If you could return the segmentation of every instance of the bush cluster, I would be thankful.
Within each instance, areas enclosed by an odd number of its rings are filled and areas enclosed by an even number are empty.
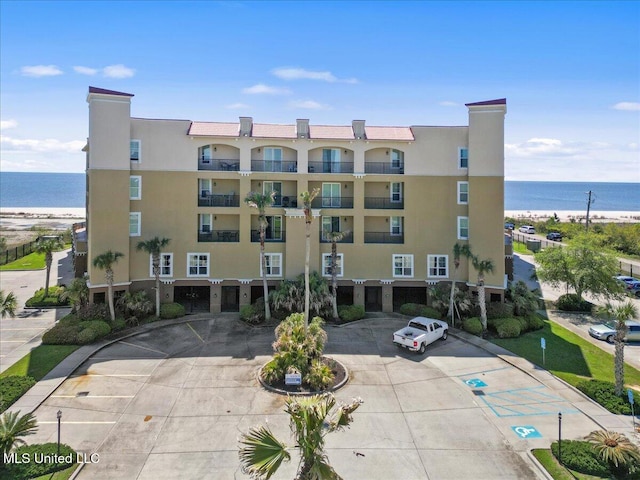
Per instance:
[[[440,319],[441,315],[440,311],[428,306],[423,304],[411,303],[407,303],[400,306],[400,314],[416,317],[414,316],[420,316],[430,318]]]
[[[581,300],[577,294],[572,293],[568,294],[565,294],[559,297],[556,303],[557,308],[560,310],[574,312],[592,312],[593,304],[585,300]]]
[[[591,444],[587,441],[573,440],[562,440],[562,464],[571,469],[581,473],[598,477],[609,478],[610,476],[608,465],[603,462]],[[551,443],[551,450],[554,456],[558,459],[558,442]]]
[[[259,307],[258,302],[247,305],[243,305],[240,309],[240,319],[246,322],[251,325],[256,325],[261,323],[265,320],[264,313],[264,305],[262,302],[262,308]]]
[[[628,401],[627,393],[619,396],[615,394],[615,387],[614,383],[605,381],[592,379],[592,380],[579,382],[576,386],[579,390],[611,412],[616,414],[631,415],[631,407]],[[635,392],[635,396],[640,396],[640,393]]]
[[[487,322],[488,326],[492,324],[499,338],[515,338],[519,337],[522,331],[522,323],[520,319],[514,318],[501,318],[497,319],[493,319],[491,323]]]
[[[25,302],[26,307],[42,307],[65,306],[69,304],[68,300],[63,297],[64,287],[60,286],[50,286],[49,289],[48,294],[45,298],[45,293],[44,288],[37,290],[32,297]]]
[[[349,322],[361,319],[365,317],[365,309],[363,305],[343,305],[338,307],[338,313],[340,318],[342,322]]]
[[[181,317],[185,315],[185,308],[181,304],[177,303],[165,303],[160,305],[160,319],[172,319]]]
[[[478,336],[482,334],[483,329],[481,320],[477,317],[473,317],[463,320],[463,325],[463,330],[471,334]]]
[[[96,303],[83,306],[78,309],[75,314],[77,318],[81,321],[92,320],[104,320],[106,321],[110,319],[110,315],[108,307],[106,304],[94,304]]]
[[[57,452],[57,443],[47,443],[42,444],[25,445],[17,448],[15,451],[17,458],[22,459],[22,454],[28,454],[31,461],[23,463],[6,463],[0,467],[0,478],[10,478],[16,480],[25,480],[43,476],[68,468],[76,462],[76,453],[70,446],[60,443],[60,456],[72,459],[72,463],[46,463],[48,462],[38,463],[34,460],[37,453],[40,460],[40,455],[49,455],[54,456]]]
[[[0,412],[7,410],[12,404],[32,387],[36,384],[36,380],[32,377],[28,376],[9,376],[0,378]]]
[[[59,345],[82,345],[91,343],[107,335],[111,332],[111,326],[106,322],[102,320],[94,320],[82,321],[76,316],[72,315],[68,315],[43,335],[42,340],[42,344]]]
[[[487,319],[489,320],[496,319],[513,317],[514,313],[514,309],[513,304],[496,302],[491,302],[486,305]]]

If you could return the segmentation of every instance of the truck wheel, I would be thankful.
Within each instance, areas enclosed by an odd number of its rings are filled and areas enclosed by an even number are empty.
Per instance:
[[[612,335],[608,335],[610,336],[607,336],[606,340],[609,344],[613,344],[614,342],[614,336]]]
[[[444,330],[443,334],[441,338],[441,340],[445,341],[448,337],[448,330]]]
[[[422,343],[419,350],[419,354],[424,354],[426,350],[426,344],[424,343]]]

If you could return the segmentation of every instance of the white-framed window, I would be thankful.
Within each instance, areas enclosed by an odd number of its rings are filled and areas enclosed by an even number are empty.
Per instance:
[[[393,203],[398,203],[402,202],[402,197],[403,183],[401,182],[391,182],[390,193],[390,201]]]
[[[334,207],[339,208],[341,205],[341,183],[323,183],[321,192],[322,198],[322,206],[327,208]]]
[[[427,265],[428,277],[433,278],[448,278],[448,255],[428,255],[427,261]]]
[[[130,161],[139,162],[141,161],[141,141],[136,139],[132,139],[131,141],[130,139]]]
[[[457,204],[468,204],[469,194],[469,182],[465,181],[457,181]]]
[[[211,196],[212,192],[211,183],[212,185],[212,183],[211,179],[198,179],[198,188],[200,197],[204,197],[203,198]]]
[[[129,233],[131,237],[137,236],[141,236],[141,212],[130,212],[129,217]]]
[[[469,168],[468,167],[468,148],[464,147],[459,147],[458,152],[458,168],[463,169]]]
[[[332,273],[331,268],[331,253],[322,253],[322,275],[326,277],[331,277]],[[343,277],[344,268],[343,257],[343,253],[338,253],[336,259],[336,277]]]
[[[130,200],[140,200],[142,192],[141,191],[141,176],[130,176]]]
[[[209,274],[209,253],[187,253],[187,277],[207,277]]]
[[[265,275],[267,277],[282,277],[282,253],[265,253],[266,272]],[[261,276],[262,274],[262,265],[261,263],[260,268]]]
[[[399,169],[403,168],[404,160],[404,152],[401,151],[396,149],[392,149],[390,153],[391,167],[393,169]]]
[[[282,171],[282,167],[283,151],[281,147],[265,147],[263,154],[265,171],[274,172],[278,172]]]
[[[202,164],[210,164],[211,162],[211,148],[210,144],[205,146],[199,148],[199,158]]]
[[[340,232],[340,226],[341,228],[340,220],[340,216],[322,216],[321,218],[322,232],[325,233]]]
[[[173,253],[160,253],[160,262],[159,266],[160,272],[160,277],[173,277]],[[154,256],[150,255],[149,266],[149,277],[155,277],[153,270],[153,257]]]
[[[212,214],[200,214],[198,215],[199,219],[199,232],[202,233],[211,233],[212,231]]]
[[[268,196],[271,192],[275,192],[273,205],[271,206],[278,207],[282,205],[282,182],[276,181],[263,181],[263,194]]]
[[[392,257],[393,277],[402,278],[409,278],[413,277],[413,262],[414,258],[413,254],[393,254]]]
[[[403,231],[403,217],[397,216],[393,216],[391,217],[390,218],[390,234],[393,236],[397,236],[402,235]]]
[[[465,240],[469,238],[469,221],[468,217],[464,216],[457,216],[457,235],[459,240]]]

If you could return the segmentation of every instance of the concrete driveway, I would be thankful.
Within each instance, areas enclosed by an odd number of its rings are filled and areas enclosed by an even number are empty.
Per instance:
[[[607,427],[631,426],[589,401],[546,372],[493,346],[500,357],[452,336],[446,341],[432,344],[425,355],[415,355],[391,345],[391,334],[407,320],[384,318],[361,321],[341,328],[329,327],[326,353],[348,366],[352,380],[336,394],[343,401],[360,396],[364,401],[351,428],[327,438],[329,461],[345,479],[521,479],[542,478],[527,453],[533,447],[546,447],[558,437],[558,412],[563,412],[563,438],[579,438],[607,423]],[[273,329],[249,328],[231,316],[189,320],[130,337],[103,348],[86,361],[35,411],[40,427],[30,442],[57,441],[56,411],[62,411],[62,441],[87,454],[99,454],[80,471],[79,479],[224,479],[247,478],[239,469],[237,436],[252,426],[267,423],[280,438],[290,443],[288,417],[283,412],[284,397],[264,390],[255,379],[259,368],[270,358]],[[273,478],[293,479],[297,464],[296,457]]]

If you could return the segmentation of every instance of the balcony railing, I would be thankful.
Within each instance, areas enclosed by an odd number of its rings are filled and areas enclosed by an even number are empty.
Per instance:
[[[312,161],[308,161],[308,173],[353,173],[353,169],[354,165],[353,162],[334,162]]]
[[[365,173],[378,174],[404,174],[404,163],[397,164],[393,164],[390,162],[369,162],[365,161]]]
[[[393,234],[389,232],[364,232],[364,242],[367,243],[399,244],[404,244],[404,234]]]
[[[336,243],[353,243],[353,232],[345,232],[342,239],[337,241]],[[321,230],[319,239],[320,243],[331,243],[331,241],[327,239],[327,237],[324,231],[322,231]]]
[[[279,232],[266,232],[265,237],[265,242],[274,243],[281,243],[286,241],[286,231],[281,231]],[[260,242],[260,230],[251,230],[251,242]]]
[[[316,197],[312,202],[312,208],[353,208],[353,197]]]
[[[198,207],[239,207],[239,195],[231,194],[208,194],[204,195],[198,196]]]
[[[201,157],[198,161],[198,170],[223,171],[238,171],[240,167],[240,159],[213,159],[204,157],[204,158]]]
[[[392,199],[388,197],[365,197],[365,208],[370,209],[404,209],[404,199],[396,200]]]
[[[251,170],[255,172],[297,172],[297,161],[280,161],[258,160],[251,160]]]
[[[206,232],[198,231],[198,242],[239,242],[239,230],[215,230],[211,232]]]

